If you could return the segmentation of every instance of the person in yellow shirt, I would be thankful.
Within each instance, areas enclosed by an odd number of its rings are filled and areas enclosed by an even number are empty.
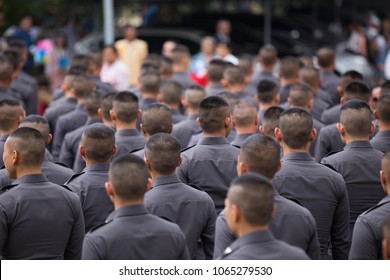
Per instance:
[[[130,77],[130,85],[132,86],[137,85],[141,66],[144,60],[148,54],[148,46],[146,42],[137,38],[138,33],[136,27],[129,25],[124,26],[124,39],[118,40],[115,44],[120,59],[125,63],[128,68],[129,73]]]

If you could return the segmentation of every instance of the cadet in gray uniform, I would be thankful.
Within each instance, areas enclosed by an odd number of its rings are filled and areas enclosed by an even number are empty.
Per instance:
[[[261,124],[263,120],[263,116],[266,110],[271,107],[279,105],[280,101],[279,89],[276,83],[270,80],[265,79],[265,80],[260,81],[257,87],[257,94],[256,98],[255,98],[259,105],[259,110],[258,114],[259,118],[259,123]]]
[[[271,260],[286,260],[290,259],[297,260],[310,260],[304,251],[300,248],[290,245],[283,241],[276,239],[271,232],[268,225],[275,210],[274,199],[274,190],[272,184],[266,177],[253,173],[249,173],[241,176],[234,180],[231,185],[225,203],[225,213],[227,223],[230,229],[238,238],[225,251],[222,257],[223,260],[254,260],[258,259]]]
[[[382,243],[383,249],[383,259],[388,260],[390,260],[390,216],[388,213],[384,223],[383,224],[383,239]]]
[[[2,155],[4,150],[4,144],[9,135],[16,129],[17,129],[21,121],[25,117],[25,113],[18,100],[10,99],[4,99],[0,101],[0,155]],[[4,164],[2,157],[0,157],[0,166],[2,167]]]
[[[83,246],[82,259],[123,260],[129,260],[134,259],[139,260],[190,259],[184,234],[177,225],[158,217],[148,213],[143,204],[145,193],[150,186],[149,176],[147,168],[143,160],[136,156],[132,155],[127,155],[118,158],[113,161],[110,167],[109,174],[109,180],[106,184],[106,189],[109,196],[114,203],[115,207],[115,211],[107,218],[106,224],[96,228],[86,235]]]
[[[369,141],[369,137],[374,130],[374,125],[371,121],[371,112],[369,107],[365,102],[358,100],[350,100],[342,106],[340,121],[337,125],[341,138],[346,145],[343,151],[328,156],[323,159],[322,163],[330,165],[343,176],[347,187],[350,210],[350,231],[351,235],[357,217],[362,213],[378,203],[385,195],[381,185],[379,176],[381,160],[383,153],[373,148]]]
[[[227,63],[221,59],[212,59],[209,63],[208,67],[207,76],[207,80],[209,81],[205,89],[206,92],[208,96],[213,96],[218,94],[221,92],[226,91],[225,87],[223,86],[221,82],[223,78],[223,74],[227,66]]]
[[[232,145],[240,147],[247,138],[254,134],[259,133],[259,124],[257,112],[259,110],[256,102],[249,100],[242,100],[234,107],[233,112],[233,123],[236,129],[237,134],[235,138],[231,143]]]
[[[275,128],[275,134],[282,147],[284,152],[284,156],[282,160],[282,169],[275,175],[274,182],[275,187],[280,195],[289,198],[293,198],[301,202],[312,214],[317,224],[317,229],[321,252],[321,259],[347,259],[349,250],[349,206],[346,186],[342,176],[333,170],[314,161],[308,152],[311,143],[314,139],[316,135],[311,116],[306,110],[299,108],[291,108],[282,113],[279,120],[279,128]],[[331,256],[328,254],[331,249]]]
[[[322,132],[322,128],[318,136],[318,140],[316,146],[315,153],[315,157],[318,162],[324,157],[330,153],[339,151],[343,149],[345,145],[342,140],[338,132],[336,123],[324,127]],[[357,99],[363,101],[368,104],[371,94],[369,87],[363,82],[357,81],[353,81],[346,86],[344,94],[341,101],[339,113],[338,122],[340,121],[340,112],[342,104],[348,101],[353,99]]]
[[[245,91],[246,85],[246,76],[244,70],[237,66],[230,66],[225,69],[223,78],[222,83],[225,87],[228,92],[232,93],[236,96],[237,96],[239,100],[254,100],[254,96],[250,94],[251,93]]]
[[[278,141],[275,136],[274,132],[276,127],[279,127],[279,121],[280,115],[286,110],[278,106],[273,106],[269,108],[264,112],[262,124],[259,128],[261,134],[268,136],[272,138],[277,142]]]
[[[158,102],[158,98],[160,91],[160,77],[158,72],[157,72],[151,71],[153,72],[146,72],[141,75],[140,80],[140,90],[142,94],[142,98],[140,99],[139,106],[142,111],[148,106],[156,102]]]
[[[114,209],[114,207],[107,194],[104,185],[108,180],[108,176],[109,164],[116,151],[115,140],[115,133],[113,129],[102,124],[93,124],[83,131],[80,148],[80,153],[87,164],[83,172],[73,175],[65,184],[80,197],[82,207],[85,221],[85,229],[87,233],[92,228],[103,223],[108,216]]]
[[[77,129],[66,134],[63,141],[59,158],[59,161],[67,166],[72,169],[74,168],[74,163],[79,150],[80,141],[82,134],[87,127],[92,124],[102,122],[98,114],[98,111],[100,107],[101,99],[101,95],[98,91],[94,91],[86,97],[85,104],[85,110],[87,113],[88,117],[87,121],[85,125]]]
[[[57,121],[54,136],[52,150],[52,154],[54,159],[58,159],[60,154],[62,142],[66,134],[82,126],[87,122],[88,116],[84,109],[85,105],[85,99],[90,93],[94,91],[94,84],[87,76],[83,75],[78,75],[74,80],[72,84],[75,95],[77,99],[77,104],[76,108],[72,111],[59,117]]]
[[[280,63],[280,67],[279,72],[280,82],[281,86],[279,90],[280,98],[280,104],[287,102],[287,99],[289,95],[290,88],[294,85],[299,83],[299,61],[294,57],[289,56],[282,59]]]
[[[200,86],[194,85],[184,91],[184,98],[182,101],[183,106],[186,110],[188,117],[184,120],[179,123],[175,124],[173,127],[172,135],[178,139],[181,144],[181,148],[184,149],[187,147],[192,136],[196,134],[201,133],[201,129],[196,121],[199,115],[199,105],[201,101],[207,97],[205,90]]]
[[[139,150],[144,148],[146,142],[146,138],[137,131],[136,126],[137,121],[141,116],[141,112],[138,106],[138,99],[136,95],[131,92],[124,91],[115,95],[113,102],[113,107],[110,113],[111,118],[116,128],[115,141],[118,149],[115,157],[123,155],[135,150]]]
[[[213,200],[218,213],[222,211],[223,207],[223,202],[226,196],[227,191],[231,182],[237,175],[236,165],[239,149],[229,144],[226,138],[231,131],[232,125],[231,111],[229,105],[223,98],[216,96],[211,96],[203,100],[200,104],[198,122],[203,131],[203,137],[197,145],[185,150],[182,154],[183,163],[177,170],[177,174],[183,183],[196,185],[209,194]]]
[[[253,74],[249,84],[252,84],[255,89],[261,81],[267,80],[274,82],[279,88],[279,80],[275,77],[274,72],[274,68],[278,60],[278,54],[277,50],[274,46],[267,44],[262,47],[259,51],[258,56],[258,61],[260,65],[261,70]]]
[[[10,135],[5,144],[5,150],[3,156],[8,173],[11,178],[16,179],[12,185],[1,188],[0,203],[0,249],[0,255],[5,259],[80,259],[84,233],[84,222],[80,202],[76,195],[66,188],[49,182],[41,172],[41,165],[45,155],[45,142],[40,132],[32,128],[24,127],[16,130]]]
[[[49,151],[46,148],[44,159],[42,163],[42,174],[46,177],[48,181],[60,185],[65,183],[73,174],[72,170],[61,165],[53,162]],[[49,127],[47,120],[41,116],[32,114],[24,118],[18,127],[28,127],[33,128],[39,131],[42,135],[45,141],[46,147],[49,145],[52,139],[52,135],[50,134]],[[9,177],[6,169],[0,169],[0,186],[12,184],[13,179]]]
[[[147,140],[153,135],[157,133],[164,133],[171,134],[173,126],[172,121],[172,116],[171,112],[167,106],[161,103],[154,103],[145,108],[142,115],[141,129]],[[139,150],[133,151],[133,154],[138,156],[143,160],[145,151],[143,148]]]
[[[382,163],[382,169],[380,172],[380,177],[383,188],[387,195],[386,197],[382,199],[379,203],[360,215],[356,221],[353,233],[349,259],[364,259],[362,260],[382,259],[382,242],[383,238],[382,225],[387,217],[390,213],[390,159],[390,153],[388,153],[383,156]]]
[[[377,104],[377,108],[374,112],[376,118],[379,122],[379,132],[375,136],[370,142],[373,147],[379,151],[386,152],[390,150],[390,94],[387,93],[382,95],[379,99]]]
[[[150,213],[167,219],[179,225],[186,237],[188,249],[191,259],[196,259],[199,239],[201,240],[204,254],[207,259],[212,259],[214,247],[214,238],[216,213],[213,201],[208,194],[199,189],[194,188],[182,183],[175,173],[176,167],[180,165],[181,161],[180,152],[180,144],[176,138],[164,133],[157,133],[148,140],[145,151],[145,161],[153,181],[151,190],[146,193],[144,203],[146,208]]]
[[[172,80],[177,82],[181,85],[183,90],[185,90],[191,86],[195,84],[189,77],[188,70],[190,63],[191,59],[191,55],[189,50],[187,46],[180,44],[178,44],[172,51],[173,69],[174,75],[173,73]]]
[[[274,200],[276,207],[276,211],[269,223],[269,227],[274,236],[278,239],[303,249],[311,259],[320,259],[320,250],[315,220],[309,211],[297,203],[285,198],[281,196],[275,191]],[[271,137],[260,135],[256,135],[250,137],[246,140],[241,148],[237,167],[239,175],[251,172],[264,175],[271,180],[275,174],[281,167],[279,146]],[[223,211],[217,218],[215,241],[214,258],[221,256],[223,252],[236,238],[227,226],[226,219]]]
[[[10,58],[4,55],[0,55],[0,101],[4,99],[13,99],[20,102],[20,106],[21,105],[24,107],[25,104],[23,103],[19,93],[10,88],[11,83],[13,79],[15,68]]]
[[[162,102],[170,108],[172,115],[172,119],[174,124],[180,123],[186,119],[186,116],[181,113],[179,109],[180,109],[180,107],[182,96],[182,92],[183,90],[181,86],[178,82],[172,81],[168,81],[162,85],[160,89]]]

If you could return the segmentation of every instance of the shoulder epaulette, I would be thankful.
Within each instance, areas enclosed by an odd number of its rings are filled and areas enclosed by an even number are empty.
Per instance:
[[[232,146],[237,148],[240,149],[241,149],[241,146],[235,145],[236,144],[231,144]]]
[[[66,181],[64,185],[67,185],[69,183],[75,178],[85,173],[86,172],[80,172],[82,173],[77,173],[71,176],[69,180],[67,182]]]
[[[196,146],[198,144],[194,144],[194,145],[188,147],[181,150],[181,154],[182,153]]]
[[[136,149],[129,151],[130,154],[135,153],[144,149],[145,148],[138,148],[140,149]]]
[[[376,209],[381,207],[382,206],[387,204],[390,203],[390,201],[386,201],[386,202],[379,204],[376,205],[370,208],[361,214],[362,215],[366,214]]]
[[[59,185],[62,187],[68,190],[69,191],[74,192],[71,188],[64,184],[63,185]],[[67,181],[67,183],[68,183],[68,182]]]
[[[0,188],[0,194],[1,194],[13,188],[14,187],[18,186],[18,184],[8,184],[10,185],[6,185]]]
[[[231,254],[233,251],[230,247],[227,247],[223,253],[222,257],[221,258],[225,257]]]
[[[89,233],[91,233],[97,229],[105,225],[110,223],[112,220],[108,221],[106,221],[103,223],[95,226],[91,228],[88,232]]]
[[[325,166],[336,172],[338,172],[332,165],[325,163],[321,163],[321,165]]]

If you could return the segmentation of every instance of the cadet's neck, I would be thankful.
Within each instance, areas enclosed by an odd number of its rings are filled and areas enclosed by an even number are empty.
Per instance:
[[[243,92],[245,88],[245,84],[238,84],[234,85],[228,85],[227,87],[228,91],[229,91],[233,93],[238,93]]]
[[[264,110],[264,111],[273,106],[275,105],[271,103],[259,103],[259,108],[260,110]]]
[[[379,131],[383,131],[390,130],[390,124],[387,124],[379,120]]]
[[[252,226],[247,224],[243,224],[238,227],[240,228],[237,228],[236,233],[239,237],[241,237],[248,234],[258,231],[264,231],[268,229],[268,226]]]
[[[187,113],[187,116],[197,115],[199,114],[199,110],[198,108],[194,109],[194,108],[187,107],[186,109]]]
[[[138,200],[126,201],[120,199],[116,197],[114,197],[113,201],[115,210],[117,210],[123,207],[127,206],[131,206],[142,205],[144,204],[144,200],[143,198]]]
[[[152,180],[154,180],[160,177],[168,176],[173,175],[175,175],[176,174],[174,169],[170,174],[163,174],[159,173],[154,170],[149,169],[149,172],[151,176]]]
[[[155,99],[157,100],[158,98],[158,94],[160,93],[152,93],[142,92],[142,95],[144,99]]]
[[[227,131],[220,131],[216,132],[212,132],[208,133],[209,132],[204,132],[202,133],[203,137],[227,137],[226,132]]]
[[[368,143],[369,139],[369,136],[365,137],[351,137],[350,135],[346,134],[343,139],[346,145],[347,144],[348,144],[355,141],[367,141]]]
[[[309,142],[305,148],[298,149],[294,149],[289,147],[283,142],[281,144],[283,151],[283,155],[285,156],[289,154],[290,153],[300,152],[303,153],[309,153],[310,144]]]
[[[89,166],[93,164],[104,163],[108,163],[108,165],[111,161],[111,158],[106,161],[93,161],[87,158],[84,158],[84,159],[86,166]]]
[[[179,110],[179,108],[180,104],[171,104],[165,103],[165,104],[169,109],[174,110]]]
[[[252,125],[254,126],[242,127],[236,126],[236,129],[237,135],[244,134],[253,134],[257,132],[258,130],[258,126],[256,125]]]
[[[136,121],[135,121],[131,123],[124,123],[116,121],[115,126],[116,126],[116,130],[118,131],[132,129],[136,129]]]
[[[16,179],[17,179],[23,176],[27,175],[38,174],[42,174],[41,167],[42,166],[36,167],[18,166],[18,168],[16,170]]]

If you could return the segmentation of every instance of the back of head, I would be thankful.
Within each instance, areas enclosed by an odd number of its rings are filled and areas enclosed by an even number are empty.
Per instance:
[[[273,81],[271,80],[265,79],[260,81],[257,87],[257,94],[258,100],[262,103],[267,104],[272,102],[278,93],[278,88],[277,84]]]
[[[11,99],[5,99],[0,101],[0,130],[3,131],[10,131],[16,129],[18,126],[19,122],[24,115],[24,112],[19,102],[19,101]]]
[[[271,218],[273,209],[274,198],[274,190],[271,182],[265,177],[261,175],[252,173],[248,173],[234,179],[230,187],[227,198],[231,206],[234,205],[239,209],[242,216],[249,225],[254,226],[267,226]]]
[[[361,81],[354,81],[350,83],[345,87],[344,97],[345,101],[348,101],[353,99],[357,99],[365,102],[368,103],[370,99],[371,95],[371,91],[367,84]]]
[[[102,98],[102,94],[101,93],[97,91],[92,91],[85,99],[85,110],[90,118],[94,118],[98,116],[98,110],[99,110]]]
[[[278,144],[274,139],[268,136],[257,134],[259,135],[253,135],[246,139],[241,147],[240,154],[240,161],[245,164],[247,171],[263,175],[269,179],[273,178],[278,169],[280,161],[280,148]]]
[[[25,51],[27,48],[26,44],[23,40],[14,38],[12,38],[12,39],[8,41],[8,47],[15,48],[19,50],[20,51]]]
[[[294,57],[289,56],[284,58],[283,58],[280,63],[280,77],[286,79],[293,79],[297,77],[299,72],[299,64],[298,60]]]
[[[275,128],[279,127],[279,122],[280,116],[285,110],[281,107],[277,106],[273,106],[269,108],[264,112],[262,123],[263,131],[264,135],[274,138],[274,134]]]
[[[173,74],[173,60],[171,58],[163,56],[161,63],[161,74],[167,76],[169,76]]]
[[[231,113],[229,105],[222,97],[216,96],[211,96],[206,98],[200,103],[199,110],[199,119],[200,125],[203,131],[207,133],[213,133],[218,131],[224,127],[225,118],[230,117]]]
[[[312,87],[314,87],[319,86],[320,82],[320,78],[319,71],[313,67],[305,67],[301,69],[299,73],[301,83],[305,83]]]
[[[161,103],[156,102],[146,107],[143,112],[142,117],[142,127],[151,135],[158,133],[170,133],[172,128],[172,115],[170,109],[165,105]]]
[[[295,107],[297,108],[291,108],[283,112],[280,116],[279,122],[279,126],[282,136],[283,141],[289,148],[294,149],[302,149],[306,147],[309,142],[313,126],[313,120],[311,114],[305,110],[301,108]]]
[[[84,75],[80,75],[75,77],[72,84],[72,88],[74,91],[76,98],[81,99],[85,99],[90,93],[94,91],[95,86],[93,82],[88,76]]]
[[[160,77],[158,73],[152,72],[147,72],[140,77],[140,81],[142,92],[152,94],[158,94],[160,89]]]
[[[46,148],[44,139],[41,133],[37,130],[33,128],[27,127],[22,127],[16,129],[8,138],[6,142],[8,143],[8,151],[9,153],[14,150],[18,153],[19,157],[19,166],[34,167],[39,166],[42,164],[44,157]]]
[[[92,162],[101,163],[105,162],[109,162],[113,154],[115,143],[115,133],[113,129],[105,125],[101,124],[95,124],[88,126],[82,134],[81,143],[84,149],[84,156]]]
[[[162,56],[161,56],[157,54],[152,54],[154,53],[150,54],[146,57],[144,62],[146,62],[154,64],[157,68],[158,69],[160,69],[162,60]]]
[[[239,85],[244,84],[245,80],[245,72],[237,66],[229,66],[231,67],[227,67],[223,75],[223,77],[225,81],[228,85]]]
[[[149,73],[153,73],[158,75],[159,73],[159,69],[156,65],[155,63],[148,61],[144,61],[144,62],[141,66],[140,76],[142,77],[145,74]]]
[[[264,45],[259,51],[259,59],[262,65],[267,67],[271,67],[276,63],[278,58],[278,54],[277,50],[274,46],[270,45]]]
[[[107,121],[111,121],[110,112],[112,109],[113,105],[113,101],[116,94],[114,93],[109,93],[102,98],[100,106],[102,113],[103,119]]]
[[[138,98],[134,93],[127,91],[123,91],[116,94],[113,100],[113,104],[112,109],[115,114],[117,120],[123,123],[129,124],[134,122],[137,120],[139,109],[138,102]]]
[[[290,91],[289,100],[291,106],[304,108],[308,106],[313,99],[313,92],[311,88],[307,85],[303,84],[299,84],[291,87]]]
[[[190,56],[190,52],[187,46],[180,44],[178,44],[172,51],[172,59],[174,64],[182,64],[187,58],[188,60]]]
[[[11,81],[13,73],[15,69],[13,62],[6,56],[4,55],[0,55],[0,82],[4,82]]]
[[[214,82],[218,83],[219,82],[223,79],[224,72],[225,70],[227,65],[226,62],[220,59],[214,59],[210,61],[208,68],[207,74],[207,78],[210,82]]]
[[[88,66],[90,62],[90,57],[84,54],[76,54],[72,56],[70,60],[69,66],[72,67],[77,65],[78,66],[84,66],[87,71]]]
[[[363,77],[364,78],[362,74],[354,70],[352,70],[345,72],[340,78],[339,85],[344,91],[346,87],[349,83],[350,83],[354,81],[363,81]]]
[[[152,136],[147,142],[145,148],[145,157],[150,163],[153,169],[158,173],[162,175],[170,175],[174,173],[179,163],[180,158],[181,146],[179,141],[175,137],[165,133],[157,133]]]
[[[163,84],[160,90],[163,102],[169,105],[179,105],[181,101],[182,91],[182,87],[178,82],[174,81],[167,81],[167,82]]]
[[[17,69],[22,61],[22,55],[21,51],[17,48],[8,47],[3,53],[4,55],[5,56],[12,62],[14,69]]]
[[[388,181],[390,178],[390,150],[383,155],[381,162],[381,169],[385,176]]]
[[[24,118],[21,122],[18,128],[23,127],[28,127],[33,128],[39,131],[42,135],[45,141],[46,142],[49,137],[50,133],[50,128],[47,119],[39,115],[33,114],[31,114]]]
[[[239,57],[239,68],[243,71],[246,76],[249,75],[251,75],[253,71],[254,61],[253,57],[249,54],[244,54]]]
[[[361,138],[368,138],[371,133],[371,111],[367,103],[356,99],[354,99],[347,102],[341,107],[340,118],[340,123],[344,126],[346,133],[352,137]]]
[[[390,94],[390,80],[387,80],[383,82],[380,87],[381,89],[380,95],[381,94]]]
[[[103,57],[102,52],[98,51],[93,51],[88,54],[89,58],[89,69],[97,70],[102,68],[103,62]]]
[[[207,97],[207,95],[204,89],[200,86],[196,85],[193,85],[184,91],[184,97],[187,104],[189,108],[194,109],[198,109],[201,102],[203,100]]]
[[[377,105],[377,109],[378,117],[381,122],[385,124],[390,124],[390,94],[382,94],[379,99]]]
[[[258,108],[257,104],[253,101],[249,100],[242,100],[244,101],[240,101],[237,105],[236,104],[233,110],[233,118],[235,126],[239,128],[241,127],[245,127],[252,126],[255,124],[257,125],[256,120],[257,116]]]
[[[335,60],[335,53],[333,49],[329,47],[323,47],[319,49],[316,54],[319,66],[322,68],[326,68],[330,67],[334,64]]]
[[[228,104],[231,110],[232,112],[234,108],[240,101],[240,98],[236,95],[238,94],[234,94],[228,91],[222,91],[217,94],[218,97],[222,97]]]
[[[113,186],[114,191],[116,196],[118,196],[121,200],[126,201],[137,201],[142,199],[147,189],[149,174],[146,166],[144,160],[135,155],[130,154],[123,156],[117,158],[111,163],[109,171],[109,180]]]

